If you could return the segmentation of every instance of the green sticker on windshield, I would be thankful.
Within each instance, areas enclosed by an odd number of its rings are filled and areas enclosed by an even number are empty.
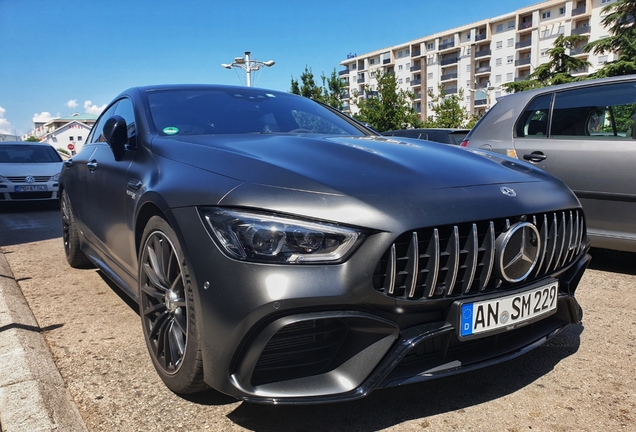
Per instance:
[[[164,133],[167,135],[173,135],[179,132],[179,129],[175,127],[167,127],[163,129],[163,133]]]

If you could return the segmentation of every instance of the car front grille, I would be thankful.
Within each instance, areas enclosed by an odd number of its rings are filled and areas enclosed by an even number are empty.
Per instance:
[[[531,272],[523,277],[523,282],[539,278],[566,266],[574,260],[585,245],[585,222],[581,210],[572,210],[528,215],[485,221],[419,229],[401,234],[386,252],[376,268],[373,280],[374,288],[388,296],[404,300],[421,300],[469,295],[514,286],[517,281],[506,281],[502,276],[501,266],[497,261],[497,240],[518,223],[530,223],[536,228],[537,260]]]
[[[14,183],[26,183],[26,180],[27,176],[10,176],[9,175],[8,180]],[[47,182],[50,180],[51,176],[33,176],[34,180],[34,182],[38,183]]]

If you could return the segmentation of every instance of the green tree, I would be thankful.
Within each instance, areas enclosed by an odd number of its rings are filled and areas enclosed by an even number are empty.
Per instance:
[[[34,136],[30,136],[24,141],[31,142],[39,142],[39,139]]]
[[[337,109],[341,110],[343,107],[342,97],[347,88],[346,84],[339,76],[335,68],[334,68],[329,78],[322,74],[321,77],[323,84],[323,90],[322,101],[327,104]]]
[[[359,108],[359,112],[353,116],[358,120],[369,124],[375,129],[380,132],[411,127],[420,127],[422,124],[418,114],[413,107],[414,94],[398,88],[396,75],[392,72],[382,73],[378,71],[376,76],[377,84],[377,90],[373,92],[367,84],[365,87],[365,93],[363,97],[356,94],[352,101]]]
[[[322,97],[323,89],[316,84],[312,70],[308,67],[306,65],[304,71],[300,77],[300,83],[292,76],[290,93],[297,94],[315,100],[322,101]]]
[[[430,110],[434,112],[434,116],[429,116],[424,123],[424,127],[441,128],[463,128],[468,126],[469,122],[474,123],[476,122],[462,106],[464,94],[461,87],[456,94],[447,94],[441,84],[438,86],[438,93],[436,96],[432,90],[428,92],[430,106]]]
[[[636,0],[618,0],[605,6],[601,11],[601,16],[604,16],[601,22],[611,36],[587,43],[584,47],[584,51],[593,53],[597,55],[610,52],[619,53],[619,58],[615,61],[606,63],[603,68],[591,75],[590,78],[626,75],[636,73]]]
[[[561,34],[556,38],[552,48],[546,51],[550,60],[536,67],[532,73],[528,75],[527,79],[522,81],[503,84],[501,87],[509,93],[523,91],[530,89],[576,81],[579,80],[572,76],[571,73],[586,66],[590,66],[588,61],[568,55],[568,51],[576,48],[581,43],[587,40],[586,36],[576,35],[565,36]]]

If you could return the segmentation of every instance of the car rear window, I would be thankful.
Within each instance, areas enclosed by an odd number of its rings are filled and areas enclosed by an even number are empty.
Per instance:
[[[61,162],[62,160],[56,150],[49,146],[21,144],[17,144],[15,145],[0,145],[0,163],[52,163]]]

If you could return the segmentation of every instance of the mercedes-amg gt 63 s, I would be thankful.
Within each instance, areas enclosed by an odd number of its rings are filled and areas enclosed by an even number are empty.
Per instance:
[[[210,387],[239,399],[267,403],[313,403],[343,401],[363,397],[373,390],[468,371],[507,360],[535,348],[583,317],[574,293],[590,259],[585,217],[579,202],[564,183],[526,163],[492,153],[394,137],[382,137],[344,114],[308,99],[281,92],[253,88],[204,85],[177,85],[133,88],[121,93],[100,116],[81,151],[65,162],[60,181],[63,238],[66,257],[72,267],[97,267],[138,303],[145,340],[155,368],[167,386],[176,393],[193,393]]]

